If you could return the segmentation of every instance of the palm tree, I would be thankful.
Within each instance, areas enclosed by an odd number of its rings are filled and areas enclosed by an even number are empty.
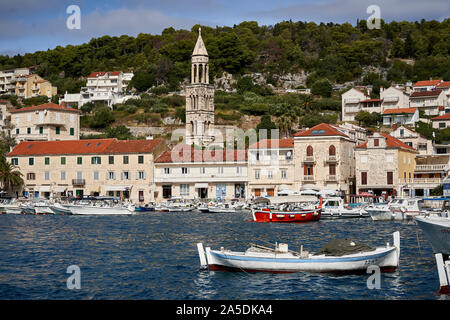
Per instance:
[[[17,167],[10,163],[6,161],[5,157],[0,157],[0,184],[3,190],[9,193],[9,192],[14,191],[20,189],[24,185],[24,181],[22,177],[23,176],[21,172],[17,170],[16,171]]]
[[[281,137],[287,138],[290,135],[291,129],[293,125],[296,121],[297,119],[297,115],[296,117],[295,113],[291,111],[287,113],[280,116],[276,121],[277,126],[280,132]]]

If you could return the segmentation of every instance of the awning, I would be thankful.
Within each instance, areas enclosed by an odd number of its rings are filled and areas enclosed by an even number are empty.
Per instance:
[[[195,187],[196,189],[199,188],[208,188],[208,183],[195,183]]]
[[[105,186],[105,190],[108,191],[128,191],[130,190],[132,186],[130,185],[116,185],[112,186]]]
[[[67,187],[68,186],[57,186],[53,188],[53,192],[59,192],[61,193],[66,191]]]
[[[269,189],[273,189],[276,187],[273,185],[253,185],[255,186],[251,186],[251,188],[252,190],[257,189],[265,189],[263,188]]]
[[[290,186],[289,186],[285,184],[281,184],[278,188],[279,191],[290,191]]]
[[[41,186],[39,189],[40,192],[50,192],[50,186]]]

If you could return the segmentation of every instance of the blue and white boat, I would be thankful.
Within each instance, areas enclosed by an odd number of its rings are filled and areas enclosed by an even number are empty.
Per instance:
[[[197,244],[200,260],[201,267],[211,270],[257,272],[288,273],[305,271],[306,272],[325,272],[329,273],[352,272],[365,272],[369,266],[376,265],[384,272],[393,271],[398,267],[400,254],[400,233],[397,231],[393,233],[393,246],[388,244],[384,247],[375,248],[374,250],[343,255],[312,254],[301,249],[298,253],[288,249],[288,244],[279,244],[273,249],[256,245],[253,245],[244,252],[239,252],[222,249],[218,250],[213,250],[207,246],[205,250],[202,243]]]

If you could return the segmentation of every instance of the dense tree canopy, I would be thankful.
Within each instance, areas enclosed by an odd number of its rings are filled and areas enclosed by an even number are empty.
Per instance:
[[[368,30],[364,20],[358,21],[356,26],[345,24],[283,21],[272,26],[259,26],[255,21],[246,21],[232,27],[215,27],[202,26],[202,33],[210,58],[210,76],[220,75],[224,71],[234,74],[242,75],[251,72],[262,72],[271,74],[294,73],[304,70],[312,75],[314,82],[325,77],[332,82],[342,83],[362,77],[365,67],[371,66],[387,70],[388,80],[397,81],[427,79],[431,77],[450,78],[450,18],[440,22],[436,20],[411,22],[403,21],[386,23],[382,20],[381,29]],[[85,85],[85,77],[94,71],[119,70],[133,70],[137,76],[132,83],[138,91],[143,91],[156,84],[163,84],[174,90],[190,73],[190,56],[195,44],[199,25],[194,25],[190,31],[167,28],[160,35],[140,34],[136,37],[124,35],[119,37],[101,36],[81,45],[58,46],[53,49],[9,57],[0,55],[0,70],[16,67],[39,65],[37,73],[57,86],[59,93],[75,92]],[[402,59],[412,59],[416,62],[410,65]]]

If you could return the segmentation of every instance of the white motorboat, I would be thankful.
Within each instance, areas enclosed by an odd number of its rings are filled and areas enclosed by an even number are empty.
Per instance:
[[[126,205],[120,202],[118,202],[116,198],[100,197],[92,199],[84,200],[79,200],[73,203],[65,204],[64,203],[63,208],[68,209],[75,215],[131,215],[135,214],[135,209],[134,205],[130,204]]]
[[[0,204],[0,213],[11,214],[20,214],[22,213],[22,209],[20,205],[14,200],[10,201],[5,201],[1,203]]]
[[[166,205],[165,205],[168,212],[186,212],[193,211],[196,207],[190,202],[180,197],[176,197],[169,199]]]
[[[416,216],[423,215],[427,213],[427,211],[421,209],[423,200],[419,198],[412,198],[402,199],[398,199],[393,199],[386,205],[369,206],[365,208],[371,217],[373,221],[388,220],[409,220]]]
[[[55,204],[49,206],[49,207],[55,214],[68,215],[72,215],[72,211],[68,208],[65,207],[59,203],[55,203]]]
[[[365,211],[363,207],[357,207],[353,208],[344,205],[344,200],[339,197],[329,197],[323,199],[323,205],[321,215],[321,219],[334,218],[356,218],[369,217],[369,214]]]
[[[441,253],[446,255],[450,255],[450,217],[441,217],[434,215],[429,215],[431,216],[415,217],[415,220],[420,228],[423,232],[430,243],[433,249],[434,253]]]
[[[386,204],[372,204],[368,206],[367,206],[363,209],[369,214],[373,221],[390,220],[392,220],[392,214],[390,210],[390,204],[395,201],[397,201],[396,199]]]
[[[124,207],[126,206],[115,206],[117,207],[109,206],[85,205],[65,205],[66,208],[70,209],[73,215],[130,215],[135,214],[134,206]]]
[[[243,204],[239,203],[218,203],[218,204],[210,206],[209,206],[208,210],[209,208],[208,212],[213,213],[234,213],[242,209],[243,208]]]
[[[379,267],[381,271],[393,271],[399,266],[400,246],[400,234],[397,230],[393,235],[393,246],[388,245],[367,251],[341,255],[313,254],[303,251],[301,246],[300,252],[295,252],[288,249],[288,244],[280,244],[275,246],[275,249],[254,245],[244,252],[239,252],[222,249],[218,250],[212,250],[207,246],[205,251],[201,242],[197,244],[201,267],[212,270],[283,273],[304,271],[309,272],[356,272],[366,271],[368,266],[375,265]],[[355,245],[352,241],[349,246]]]
[[[54,213],[49,206],[50,204],[46,201],[41,201],[31,204],[33,205],[35,210],[35,214],[44,214],[42,215],[49,214],[54,214]]]

